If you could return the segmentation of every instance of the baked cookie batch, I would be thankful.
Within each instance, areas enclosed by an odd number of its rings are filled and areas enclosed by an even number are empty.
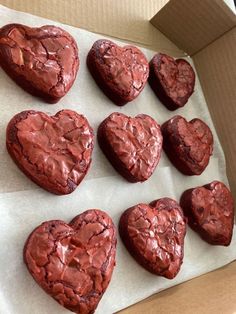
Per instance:
[[[111,279],[115,261],[117,239],[116,228],[108,214],[98,209],[90,209],[74,218],[70,223],[57,220],[47,221],[38,226],[29,236],[24,246],[24,261],[29,271],[38,284],[61,305],[76,313],[86,314],[94,312]],[[180,202],[166,197],[153,201],[149,204],[137,204],[126,210],[121,215],[118,229],[122,240],[127,249],[137,262],[153,274],[172,279],[178,274],[184,257],[184,241],[187,223],[202,239],[210,244],[227,246],[231,243],[234,221],[234,207],[232,195],[229,190],[222,182],[214,181],[208,184],[183,191]],[[114,112],[103,120],[98,128],[97,138],[100,148],[116,171],[128,181],[133,183],[148,180],[158,165],[163,149],[171,162],[183,175],[199,175],[206,169],[213,151],[213,135],[206,123],[196,118],[190,121],[179,115],[175,115],[161,126],[151,117],[139,112],[137,116],[130,117],[120,112]],[[84,178],[90,167],[94,145],[94,132],[86,117],[74,111],[65,109],[52,116],[42,112],[31,110],[18,113],[9,122],[6,133],[6,144],[9,154],[20,169],[34,182],[49,192],[59,195],[71,194]],[[186,60],[174,58],[162,53],[157,53],[149,63],[144,54],[137,47],[129,45],[121,47],[109,40],[101,39],[94,43],[87,55],[87,67],[98,86],[113,103],[119,106],[123,106],[137,98],[148,82],[159,99],[168,110],[175,110],[185,105],[194,91],[195,75],[193,68]],[[70,90],[76,78],[80,63],[77,44],[71,35],[59,27],[49,26],[34,28],[18,24],[10,24],[0,28],[0,65],[11,78],[26,91],[51,103],[56,103]]]

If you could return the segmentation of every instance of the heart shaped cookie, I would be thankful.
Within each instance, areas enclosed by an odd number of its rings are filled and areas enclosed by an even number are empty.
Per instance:
[[[194,90],[195,80],[195,74],[193,69],[189,63],[183,59],[175,59],[167,55],[161,53],[157,53],[152,59],[149,64],[150,68],[149,83],[155,93],[161,102],[170,110],[174,110],[184,106],[187,102],[189,98],[192,94]]]
[[[143,89],[146,83],[149,73],[149,67],[147,59],[141,51],[134,46],[126,45],[128,46],[121,47],[109,40],[102,39],[95,42],[88,54],[87,59],[87,65],[90,72],[97,84],[102,90],[116,105],[121,106],[135,99]]]
[[[121,216],[119,224],[119,233],[126,247],[130,253],[137,261],[140,264],[149,271],[155,274],[171,279],[175,277],[179,271],[183,260],[184,248],[184,239],[186,232],[186,225],[181,207],[179,206],[177,202],[169,198],[163,198],[152,202],[150,205],[144,204],[138,204],[126,210]]]
[[[199,119],[194,119],[189,122],[186,121],[186,119],[180,116],[175,116],[163,124],[161,128],[163,137],[163,147],[166,153],[170,160],[175,166],[179,171],[186,175],[200,175],[204,171],[208,164],[211,155],[213,150],[213,136],[211,131],[205,123]]]
[[[94,313],[97,306],[110,281],[115,263],[116,245],[116,233],[114,225],[110,217],[103,211],[93,209],[85,212],[77,216],[68,224],[59,220],[55,220],[44,222],[31,233],[25,245],[24,252],[24,260],[30,273],[38,284],[59,303],[66,308],[76,313],[85,314]]]
[[[34,95],[41,97],[46,101],[50,103],[55,103],[69,91],[76,77],[79,66],[78,49],[75,41],[69,33],[58,27],[52,26],[45,26],[38,28],[31,28],[24,25],[16,24],[10,24],[0,28],[0,65],[13,80],[26,91]]]
[[[213,245],[219,245],[228,246],[231,241],[234,223],[234,204],[232,195],[226,186],[222,182],[214,181],[203,186],[190,189],[184,192],[181,197],[180,203],[184,211],[184,213],[188,218],[188,222],[191,228],[197,232],[205,241]]]
[[[7,128],[6,141],[7,148],[10,155],[21,170],[32,180],[40,186],[52,193],[59,194],[68,194],[74,191],[86,174],[90,165],[94,138],[93,131],[85,117],[71,110],[63,110],[59,112],[54,116],[48,116],[44,112],[32,111],[24,111],[14,116],[9,123]]]
[[[98,143],[106,156],[116,170],[126,179],[131,182],[139,182],[147,180],[153,173],[160,159],[162,146],[162,137],[160,127],[154,119],[147,115],[143,114],[138,115],[134,118],[129,117],[121,113],[114,112],[100,124],[98,131]]]

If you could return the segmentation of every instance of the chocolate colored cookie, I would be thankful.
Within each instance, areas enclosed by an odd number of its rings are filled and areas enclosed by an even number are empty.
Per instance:
[[[149,271],[155,274],[171,279],[175,277],[179,271],[183,260],[184,248],[184,239],[186,232],[186,225],[181,207],[179,206],[177,202],[169,198],[163,198],[148,204],[138,204],[126,210],[121,216],[119,224],[119,233],[126,247],[130,253],[136,260],[140,264]]]
[[[203,240],[213,245],[218,245],[227,246],[230,244],[232,236],[234,221],[234,204],[232,195],[226,186],[222,182],[214,181],[203,186],[187,190],[182,194],[180,202],[186,216],[187,216],[190,227],[200,235]]]
[[[61,195],[73,192],[85,176],[90,166],[94,139],[93,131],[85,117],[71,110],[63,110],[51,117],[44,113],[31,110],[29,111],[24,111],[14,116],[8,124],[6,138],[6,143],[8,151],[12,158],[20,169],[32,180],[40,186],[52,193]]]
[[[91,209],[77,216],[68,224],[59,220],[55,220],[44,222],[31,233],[25,245],[24,252],[24,260],[30,273],[38,284],[51,296],[64,307],[76,313],[83,314],[93,314],[110,281],[115,264],[116,244],[116,234],[115,227],[110,217],[104,212],[99,210]]]
[[[152,59],[149,64],[150,68],[149,83],[155,93],[161,102],[170,110],[175,110],[185,105],[192,94],[194,90],[195,80],[195,74],[193,69],[189,63],[183,59],[175,59],[167,55],[161,53],[157,53]]]
[[[154,119],[147,115],[143,114],[138,115],[134,118],[129,117],[121,113],[117,113],[115,112],[105,119],[100,125],[98,129],[98,142],[100,146],[107,158],[116,170],[126,179],[131,182],[141,182],[147,180],[153,173],[160,159],[162,146],[162,137],[160,127]]]
[[[118,106],[122,106],[136,98],[144,88],[149,74],[149,68],[147,59],[141,51],[134,46],[126,45],[128,46],[121,47],[109,40],[102,39],[95,42],[88,54],[87,59],[87,65],[91,74],[98,85],[106,95],[108,97]]]
[[[24,25],[16,24],[10,24],[0,28],[0,65],[11,78],[20,86],[25,90],[33,95],[41,97],[47,102],[51,103],[55,103],[69,91],[76,77],[79,66],[78,49],[75,41],[71,35],[59,27],[51,26],[45,26],[38,28],[32,28]]]
[[[175,116],[163,124],[161,128],[163,137],[163,147],[166,153],[170,160],[175,166],[179,171],[186,175],[200,175],[204,171],[208,164],[211,155],[213,150],[213,136],[211,131],[205,123],[199,119],[194,119],[189,122],[186,121],[186,119],[180,116]]]

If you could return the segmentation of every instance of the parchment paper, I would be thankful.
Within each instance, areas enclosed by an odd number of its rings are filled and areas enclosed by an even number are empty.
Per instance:
[[[76,40],[78,45],[81,64],[77,78],[70,92],[56,105],[50,105],[26,93],[19,87],[0,69],[0,167],[1,171],[0,180],[0,209],[1,213],[0,244],[0,313],[9,314],[56,314],[69,312],[60,306],[40,289],[28,272],[23,262],[22,253],[25,240],[31,231],[44,220],[61,219],[69,222],[74,216],[90,208],[99,208],[108,212],[113,219],[116,225],[122,212],[127,208],[140,202],[148,202],[161,197],[171,197],[177,200],[185,189],[210,182],[216,179],[228,183],[225,173],[225,165],[224,156],[209,113],[198,79],[196,81],[195,92],[185,107],[173,113],[167,110],[158,100],[148,85],[136,100],[121,108],[114,105],[104,96],[91,77],[86,67],[86,56],[94,41],[102,37],[86,31],[27,14],[14,11],[0,5],[0,26],[10,23],[22,23],[31,26],[39,26],[47,24],[51,24],[60,26],[69,32]],[[130,184],[115,172],[103,155],[96,142],[93,157],[92,166],[87,176],[74,193],[67,196],[55,196],[39,188],[20,172],[7,153],[5,146],[5,130],[8,122],[14,114],[24,110],[31,109],[43,111],[53,115],[58,111],[65,108],[75,110],[85,115],[95,131],[102,120],[114,111],[119,111],[131,116],[141,113],[149,114],[161,124],[176,114],[182,115],[188,119],[198,117],[202,119],[210,126],[214,136],[214,153],[208,167],[201,176],[188,177],[181,174],[174,168],[163,153],[159,165],[151,178],[144,183]],[[236,238],[235,233],[231,244],[228,248],[211,246],[204,242],[189,228],[185,240],[185,252],[184,261],[180,272],[175,279],[169,280],[151,274],[138,265],[128,253],[118,237],[117,262],[111,282],[97,309],[96,314],[110,314],[145,298],[152,294],[220,267],[236,258]],[[153,51],[142,49],[149,60],[154,55]]]

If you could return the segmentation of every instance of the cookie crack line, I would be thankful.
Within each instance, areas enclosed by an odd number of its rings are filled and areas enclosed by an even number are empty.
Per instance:
[[[49,25],[45,25],[41,27],[33,28],[20,24],[8,24],[1,28],[0,35],[0,53],[2,57],[0,61],[2,68],[11,78],[17,84],[27,92],[35,96],[43,98],[47,103],[56,103],[70,90],[75,80],[79,67],[78,47],[73,37],[64,30],[58,27]]]
[[[186,95],[182,96],[183,97],[179,96],[179,90],[177,85],[170,87],[166,82],[165,75],[158,71],[158,74],[162,77],[161,82],[164,83],[165,87],[165,88],[168,92],[169,95],[170,93],[170,91],[174,90],[177,94],[178,95],[177,97],[178,99],[184,97],[186,97]],[[180,82],[178,83],[182,83],[180,79],[179,81],[179,78],[187,78],[185,77],[191,78],[191,75],[187,74],[189,75],[184,74],[180,75],[180,72],[177,61],[175,60],[174,59],[172,63],[175,64],[176,70],[174,73],[172,71],[171,75],[174,76],[174,80]],[[188,93],[191,92],[191,85],[187,80],[187,84],[185,80],[185,85],[183,86],[187,86],[187,91]],[[162,59],[161,61],[161,65],[164,65],[165,63]],[[178,58],[177,60],[179,60]],[[188,72],[190,72],[189,70]],[[161,66],[160,67],[161,69]]]
[[[73,288],[71,287],[73,286],[65,282],[67,281],[61,280],[49,280],[48,277],[48,273],[47,269],[46,269],[49,264],[51,264],[50,257],[54,255],[57,252],[58,248],[58,243],[60,243],[60,240],[63,240],[67,238],[72,238],[76,232],[72,229],[65,237],[65,231],[59,232],[56,238],[55,239],[52,233],[56,228],[57,227],[51,225],[49,230],[48,231],[52,238],[51,241],[53,241],[53,249],[47,255],[47,262],[43,265],[41,266],[36,263],[37,267],[42,268],[45,270],[45,281],[48,285],[49,286],[57,282],[63,282],[65,286],[67,284],[67,286]],[[89,243],[94,236],[97,236],[104,232],[105,230],[109,230],[111,228],[105,228],[107,229],[103,229],[103,231],[98,234],[95,234],[89,239],[87,244],[89,244]],[[84,246],[82,245],[83,244],[78,242],[76,247],[78,246],[85,250]],[[85,273],[91,277],[86,271],[85,269],[81,267],[80,270],[84,273]],[[56,256],[59,258],[63,265],[68,267],[61,259],[59,255]],[[32,259],[35,261],[35,260],[31,254]],[[78,291],[75,294],[79,295]],[[111,247],[110,251],[111,249],[112,251],[112,245]],[[87,225],[88,223],[84,224]],[[82,226],[81,224],[80,229]],[[108,258],[109,260],[109,255]]]
[[[104,228],[103,230],[99,232],[94,234],[88,239],[88,243],[90,243],[91,240],[95,237],[97,237],[102,234],[107,230],[110,228]]]
[[[131,182],[142,182],[148,179],[153,173],[160,160],[162,145],[162,137],[160,127],[154,119],[147,115],[138,115],[133,118],[117,112],[114,112],[101,122],[99,126],[97,136],[99,145],[107,158],[115,169],[126,179]]]
[[[34,182],[45,189],[55,194],[69,194],[76,188],[83,179],[87,172],[91,163],[92,154],[94,142],[94,133],[87,120],[84,116],[73,111],[67,110],[62,110],[53,116],[49,116],[42,112],[28,110],[15,115],[9,123],[7,129],[7,138],[6,143],[8,151],[12,158],[21,170]],[[34,125],[34,120],[37,126],[31,130],[31,125]],[[57,171],[54,170],[57,166]]]
[[[134,46],[128,45],[122,47],[109,40],[102,39],[95,42],[89,52],[87,58],[87,65],[90,72],[97,84],[107,97],[111,99],[113,103],[119,106],[122,106],[136,98],[142,92],[147,80],[149,71],[148,62],[143,52]]]
[[[172,231],[171,236],[175,239],[178,233],[176,230],[176,226],[178,225],[182,226],[184,224],[178,223],[174,223],[174,228],[173,226],[172,228],[170,223],[167,225],[165,230],[161,231],[157,231],[156,229],[157,229],[151,222],[148,218],[144,218],[143,216],[140,217],[144,219],[150,223],[149,230],[153,231],[156,238],[157,239],[159,248],[167,253],[168,255],[173,256],[173,253],[169,252],[171,251],[167,249],[162,245],[161,237],[162,239],[163,235],[166,239],[166,234],[171,227],[172,229]],[[149,238],[150,239],[152,240],[153,238],[147,230],[147,227],[142,227],[144,228],[139,228],[139,232],[137,235],[133,236],[134,239],[138,239],[140,235],[140,233],[145,235],[145,240],[146,244]],[[139,216],[139,218],[134,222],[137,222],[140,218]],[[174,240],[176,244],[178,244],[179,245],[176,240]],[[144,252],[146,252],[145,248],[143,248]]]
[[[73,48],[74,48],[74,40],[70,37],[69,33],[67,38],[67,36],[48,36],[36,37],[24,36],[28,39],[29,37],[29,40],[34,39],[38,40],[41,43],[45,50],[46,50],[41,41],[47,39],[59,39],[63,38],[67,39]],[[20,48],[19,44],[12,38],[8,36],[10,35],[8,33],[7,37],[17,45],[20,49],[24,49],[25,48]],[[4,42],[3,44],[1,41],[0,45],[4,45],[9,47],[12,48],[10,45]],[[36,56],[30,51],[32,50],[27,50],[27,52],[34,56]],[[47,51],[46,52],[48,55]]]
[[[211,151],[210,147],[209,149],[208,147],[207,150],[208,153],[205,152],[203,156],[200,160],[201,161],[197,161],[193,158],[195,157],[192,157],[190,153],[191,151],[191,145],[187,145],[182,137],[181,136],[182,143],[185,148],[186,148],[187,156],[188,159],[192,164],[197,165],[198,163],[202,163],[202,162],[206,157],[206,156],[210,155]],[[201,143],[203,145],[206,143],[202,142],[200,137],[198,137],[196,133],[197,133],[195,129],[194,132],[196,135],[198,139]]]
[[[40,61],[31,50],[27,50],[23,47],[20,47],[18,43],[13,39],[8,36],[7,37],[14,42],[17,47],[19,47],[20,50],[23,50],[31,55],[36,60],[41,64],[45,65],[45,64],[48,60],[52,60],[55,61],[60,69],[60,71],[58,74],[57,83],[52,86],[48,91],[50,93],[54,88],[58,86],[59,83],[62,83],[64,91],[65,93],[65,86],[63,78],[63,73],[64,69],[59,60],[57,59],[59,58],[53,58],[49,56],[48,50],[44,44],[43,45],[43,40],[53,38],[50,36],[44,38],[32,37],[31,36],[29,40],[33,39],[37,39],[45,50],[47,56],[47,60],[44,62]],[[74,56],[76,56],[76,53],[74,45],[72,40],[69,41],[67,37],[63,36],[59,36],[57,37],[53,37],[55,39],[55,38],[58,39],[63,38],[67,39],[74,51]],[[65,49],[64,47],[60,48],[54,53],[56,54]],[[76,60],[73,60],[73,64],[72,68],[73,68]],[[4,44],[11,48],[12,48],[10,45]],[[25,36],[27,39],[28,35],[27,37],[25,33]]]
[[[203,139],[206,134],[206,132],[204,132],[204,133],[201,137],[200,134],[196,131],[198,130],[194,128],[193,131],[198,139],[203,145],[207,143],[205,143],[204,144]],[[194,119],[189,122],[189,123],[194,124],[191,122],[197,119],[195,119]]]
[[[126,51],[130,51],[131,56],[132,54],[132,58],[133,62],[127,66],[131,74],[132,80],[132,86],[135,90],[139,92],[139,91],[143,89],[143,86],[147,83],[142,81],[144,80],[141,80],[141,85],[138,89],[134,84],[135,80],[136,81],[134,77],[134,64],[136,65],[140,65],[139,61],[138,63],[134,56],[138,56],[141,54],[132,50],[129,46],[128,48],[126,48]],[[142,71],[145,67],[147,70],[144,72],[142,72],[146,75],[148,75],[149,70],[148,70],[148,66],[144,67],[144,66],[142,67]],[[123,47],[125,48],[126,47],[128,46]],[[144,65],[142,64],[141,62],[141,65]]]
[[[93,209],[85,212],[77,216],[68,224],[59,220],[45,222],[35,229],[31,234],[25,244],[24,255],[25,262],[30,272],[38,284],[50,295],[63,306],[72,311],[82,313],[93,313],[106,289],[111,279],[113,268],[115,264],[116,238],[115,228],[111,219],[105,212]],[[100,238],[100,226],[106,225],[105,229],[110,231]],[[54,272],[54,266],[61,260],[60,255],[61,253],[65,263],[59,263],[57,267],[59,272]],[[97,263],[97,253],[102,252],[102,262]],[[99,237],[97,240],[93,241],[93,237],[90,236],[90,232]],[[88,230],[87,236],[80,238],[81,232],[85,235]],[[90,260],[90,250],[94,250],[91,256],[92,260]],[[76,276],[83,277],[78,281]],[[103,228],[102,232],[106,231]]]
[[[45,173],[40,170],[39,169],[37,163],[33,163],[25,153],[24,155],[24,150],[22,145],[19,140],[18,143],[18,144],[21,148],[21,152],[24,157],[29,163],[30,164],[35,167],[36,167],[37,171],[37,173],[46,177],[47,179],[48,177]],[[71,181],[75,184],[76,184],[70,177],[71,174],[74,169],[77,165],[77,162],[71,169],[68,175],[67,183],[69,179]],[[68,185],[63,185],[59,182],[56,180],[57,185],[58,185],[62,187],[66,187]],[[87,151],[85,150],[80,154],[83,154]],[[68,151],[69,153],[69,150]],[[91,161],[90,162],[91,164]]]
[[[23,31],[25,38],[29,40],[34,39],[41,40],[55,38],[61,38],[70,39],[70,43],[74,41],[71,35],[61,28],[56,26],[50,25],[45,25],[41,27],[35,27],[31,28],[27,26],[25,26],[21,24],[12,24],[12,28],[8,31],[7,37],[9,37],[9,33],[13,30],[11,29],[19,29],[22,31]],[[43,33],[45,27],[51,27],[55,29],[59,30],[65,33],[67,33],[67,36],[65,36],[61,34],[59,35],[51,33],[50,35],[46,34],[42,34],[40,36],[36,34],[34,35],[29,35],[29,32],[32,28],[35,32],[35,30],[41,30],[42,32]]]
[[[220,208],[222,209],[222,204],[220,204],[218,199],[219,199],[217,195],[215,194],[216,188],[215,186],[213,189],[210,189],[210,187],[204,187],[205,189],[211,192],[211,197],[212,197],[214,201],[213,205],[212,203],[210,204],[212,207],[215,202],[219,207]],[[226,216],[225,213],[225,212],[224,210],[223,215]],[[220,183],[219,183],[216,185],[220,186]],[[214,212],[213,217],[215,214]]]
[[[202,162],[208,155],[209,153],[209,159],[212,150],[211,147],[208,147],[207,149],[207,153],[204,153],[203,157],[198,161],[193,158],[190,153],[191,149],[191,145],[187,145],[184,139],[184,136],[178,136],[178,141],[180,141],[180,143],[177,147],[181,147],[186,153],[188,155],[184,157],[180,155],[179,158],[184,161],[185,161],[186,157],[187,157],[188,162],[193,165],[199,167],[198,163],[199,164],[203,163]],[[167,127],[168,138],[169,136],[170,140],[174,145],[175,143],[176,135],[172,136],[174,128],[175,130],[175,125],[173,126],[171,125]],[[198,137],[196,133],[197,132],[194,128],[193,132],[197,137],[202,145],[205,145],[205,143],[200,140],[202,139]],[[179,119],[176,123],[177,132],[179,133],[179,120],[184,118],[181,117],[179,117]],[[189,122],[188,122],[184,119],[184,122],[186,125],[191,124],[192,126],[192,123],[191,123],[194,119]],[[212,146],[213,142],[208,145]],[[206,135],[206,131],[203,136]]]
[[[217,181],[213,181],[202,186],[191,188],[183,192],[180,201],[182,207],[188,219],[189,225],[195,232],[197,232],[202,239],[212,245],[217,245],[226,246],[230,245],[232,237],[234,224],[234,204],[232,195],[223,182]]]
[[[63,82],[63,72],[64,68],[63,67],[59,61],[57,57],[53,58],[50,58],[50,56],[46,47],[43,43],[42,40],[39,40],[39,41],[45,50],[47,55],[47,60],[51,60],[55,61],[60,69],[60,72],[56,75],[58,76],[57,79],[57,83],[52,86],[49,90],[49,93],[55,88],[57,87],[59,83],[62,83],[64,91],[65,93],[65,84]],[[63,48],[56,50],[56,54],[58,54],[59,50],[60,51],[65,49]]]
[[[36,263],[37,267],[39,268],[43,268],[45,270],[45,274],[44,277],[45,281],[49,284],[48,277],[48,272],[46,271],[46,267],[51,263],[49,259],[55,252],[56,254],[57,248],[57,247],[56,243],[59,242],[60,237],[63,235],[64,231],[59,232],[59,233],[56,239],[55,240],[52,234],[53,230],[57,229],[55,225],[50,225],[48,232],[51,236],[52,238],[51,240],[54,244],[53,248],[47,255],[47,262],[43,265],[41,266]],[[35,260],[30,252],[30,254],[31,256],[34,261],[36,261]],[[67,237],[71,236],[71,234],[68,234]]]
[[[184,239],[186,232],[186,222],[184,218],[182,210],[178,203],[174,200],[169,198],[163,198],[154,201],[149,204],[138,204],[127,209],[122,215],[119,222],[119,230],[121,238],[131,255],[135,258],[138,263],[152,273],[171,279],[175,277],[179,271],[183,260],[184,250]]]

